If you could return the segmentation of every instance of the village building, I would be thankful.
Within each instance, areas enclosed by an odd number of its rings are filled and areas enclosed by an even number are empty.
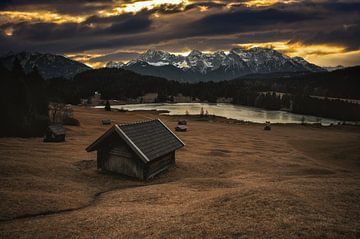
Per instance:
[[[151,178],[163,171],[175,165],[175,151],[181,148],[185,145],[160,119],[127,124],[116,124],[112,127],[93,143],[85,149],[89,152],[97,150],[97,168],[106,171],[113,172],[132,177],[138,178],[143,180]]]
[[[104,102],[101,98],[101,93],[100,93],[96,91],[93,96],[90,97],[88,101],[89,104],[94,105],[99,105],[104,104]]]
[[[158,97],[158,93],[148,93],[140,97],[138,97],[138,102],[141,103],[152,103],[156,102],[156,101]]]
[[[89,101],[89,99],[81,98],[80,101],[80,105],[87,105]]]
[[[49,125],[46,131],[43,142],[61,142],[65,141],[65,134],[66,136],[65,128],[60,124],[52,124],[54,125]]]
[[[112,122],[111,119],[102,119],[101,121],[102,125],[111,125]]]
[[[217,98],[216,102],[219,103],[232,103],[233,102],[233,98],[229,97],[228,98],[226,97],[221,97]]]
[[[190,96],[185,96],[180,93],[178,95],[173,97],[173,102],[176,103],[188,103],[192,102],[192,97]]]

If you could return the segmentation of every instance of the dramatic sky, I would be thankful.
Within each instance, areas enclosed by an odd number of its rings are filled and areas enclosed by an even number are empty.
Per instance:
[[[110,60],[126,61],[149,48],[165,50],[175,53],[187,54],[192,48],[209,52],[220,50],[228,51],[236,47],[271,47],[290,56],[301,56],[309,61],[322,66],[333,66],[341,64],[347,66],[360,64],[360,0],[290,0],[286,1],[268,0],[216,0],[210,1],[198,0],[54,0],[0,0],[0,55],[9,51],[35,51],[62,54],[98,68]]]

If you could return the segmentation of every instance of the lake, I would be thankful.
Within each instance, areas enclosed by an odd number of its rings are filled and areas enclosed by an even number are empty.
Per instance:
[[[318,117],[298,114],[282,111],[274,111],[251,107],[230,104],[222,103],[215,104],[203,103],[153,103],[151,104],[139,104],[117,105],[113,105],[112,108],[130,110],[128,111],[141,110],[147,110],[168,111],[168,113],[161,113],[165,115],[185,115],[187,111],[191,115],[199,115],[202,108],[211,115],[221,116],[227,118],[259,123],[263,123],[268,120],[272,123],[301,123],[303,119],[305,123],[320,123],[324,125],[336,124],[342,121]],[[104,106],[99,106],[96,108],[101,108]]]

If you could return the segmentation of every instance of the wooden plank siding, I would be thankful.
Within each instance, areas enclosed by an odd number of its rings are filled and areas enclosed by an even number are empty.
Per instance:
[[[127,176],[131,177],[135,177],[143,180],[148,179],[153,177],[159,173],[171,167],[175,166],[175,151],[158,158],[145,165],[131,150],[125,143],[118,142],[117,144],[102,149],[97,151],[97,168],[102,170],[107,171],[118,173]]]
[[[144,173],[146,178],[151,178],[162,171],[163,171],[173,166],[175,166],[175,151],[174,151],[167,154],[152,161],[146,165],[146,169]]]
[[[114,172],[124,175],[132,177],[136,177],[144,180],[144,176],[143,172],[144,166],[143,162],[139,159],[137,155],[132,152],[130,148],[126,144],[122,142],[118,142],[116,145],[112,145],[109,149],[99,150],[100,154],[98,154],[98,168],[100,167],[102,170]]]

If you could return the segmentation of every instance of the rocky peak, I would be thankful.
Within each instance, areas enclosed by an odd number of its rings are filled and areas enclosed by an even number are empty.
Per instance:
[[[315,72],[324,70],[322,68],[312,64],[301,58],[291,58],[273,49],[259,47],[249,48],[238,47],[230,50],[228,54],[223,51],[217,51],[213,53],[204,53],[199,50],[194,49],[186,56],[172,54],[165,51],[150,49],[143,54],[137,59],[126,64],[123,68],[130,67],[136,67],[136,64],[144,66],[139,61],[145,62],[152,66],[160,66],[169,65],[174,67],[185,75],[189,74],[196,77],[207,80],[208,76],[210,80],[213,74],[216,79],[230,79],[247,74],[283,72],[297,72],[310,71]],[[183,80],[186,76],[179,76]],[[141,67],[142,74],[144,67]],[[170,80],[174,75],[169,76]],[[147,75],[150,72],[145,72]],[[178,72],[172,74],[179,74]]]
[[[193,50],[189,53],[188,57],[197,57],[202,55],[204,54],[200,51],[195,49]]]

